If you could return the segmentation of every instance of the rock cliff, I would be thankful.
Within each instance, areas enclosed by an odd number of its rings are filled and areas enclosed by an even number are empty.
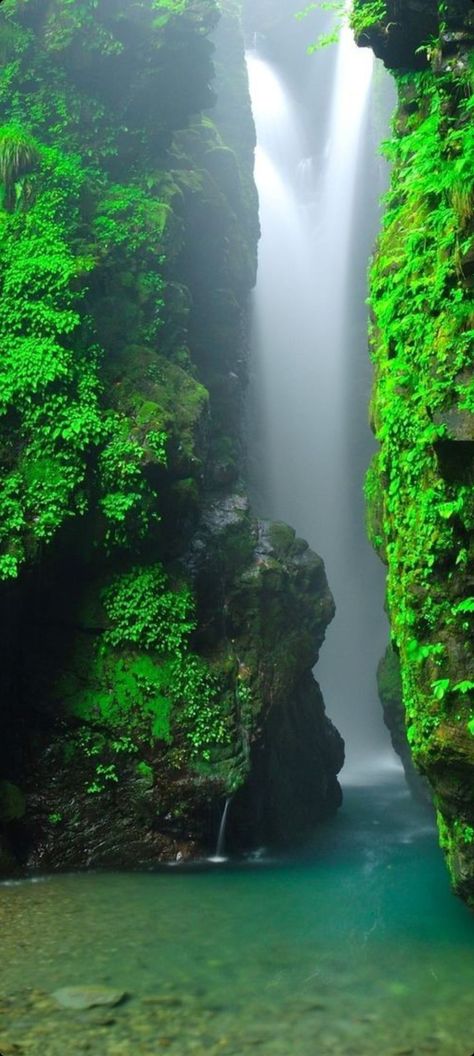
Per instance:
[[[327,719],[311,670],[334,609],[321,561],[288,527],[257,522],[250,513],[242,479],[241,414],[246,381],[245,340],[248,295],[255,281],[258,215],[252,174],[254,139],[237,5],[206,0],[109,1],[5,0],[0,27],[0,178],[3,189],[0,250],[2,374],[0,545],[2,636],[0,831],[2,869],[152,864],[155,860],[213,850],[225,797],[234,795],[229,831],[235,846],[300,837],[340,804],[337,772],[343,759],[342,741]]]
[[[375,373],[372,409],[373,428],[380,445],[367,479],[370,535],[387,567],[388,604],[394,645],[399,655],[407,733],[414,762],[430,783],[438,815],[440,836],[457,893],[474,903],[474,660],[472,624],[474,610],[473,541],[474,422],[472,341],[474,128],[473,62],[474,12],[470,0],[420,3],[415,0],[390,0],[377,6],[359,0],[355,7],[360,45],[370,44],[396,77],[400,97],[393,138],[386,148],[393,167],[391,188],[386,198],[386,212],[371,273],[372,343]]]

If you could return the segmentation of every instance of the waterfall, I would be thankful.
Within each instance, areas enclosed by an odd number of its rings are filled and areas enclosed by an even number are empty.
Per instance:
[[[215,856],[211,857],[210,861],[217,863],[226,861],[225,852],[225,841],[227,818],[232,798],[233,797],[228,797],[225,802],[218,833]]]
[[[247,55],[250,91],[257,134],[255,176],[259,193],[262,236],[259,249],[259,268],[253,308],[252,371],[249,401],[250,462],[249,467],[254,504],[259,514],[289,522],[324,559],[337,610],[316,670],[329,712],[346,740],[349,780],[393,759],[376,692],[375,670],[386,644],[387,629],[383,611],[383,571],[366,538],[362,494],[363,477],[373,445],[366,418],[370,386],[364,282],[370,243],[377,227],[377,190],[374,185],[364,229],[370,232],[357,244],[354,223],[358,215],[357,182],[375,162],[364,154],[366,116],[372,77],[373,55],[356,47],[349,29],[343,28],[335,55],[329,125],[318,151],[319,165],[310,153],[308,130],[302,127],[290,91],[278,71],[254,51]]]

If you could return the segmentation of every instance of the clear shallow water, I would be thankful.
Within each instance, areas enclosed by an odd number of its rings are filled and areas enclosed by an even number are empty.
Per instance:
[[[445,1056],[470,1056],[474,1049],[474,918],[451,894],[430,821],[414,807],[400,783],[393,782],[380,787],[349,789],[341,816],[318,834],[317,844],[298,861],[246,863],[194,870],[169,869],[153,874],[95,874],[52,877],[0,887],[0,923],[2,939],[0,1052],[9,1053],[54,1054],[91,1052],[119,1056],[160,1053],[231,1054],[259,1053],[263,1056],[367,1056],[433,1052]],[[49,995],[60,986],[104,984],[127,990],[131,998],[118,1008],[75,1013],[59,1009]]]

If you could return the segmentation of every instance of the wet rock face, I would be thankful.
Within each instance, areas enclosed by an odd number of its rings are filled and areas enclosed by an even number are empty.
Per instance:
[[[207,649],[211,643],[218,656],[227,647],[237,664],[241,761],[237,756],[233,765],[246,766],[247,776],[235,795],[229,817],[229,845],[239,848],[267,844],[276,847],[294,843],[308,835],[317,823],[335,811],[343,798],[336,777],[344,762],[343,740],[326,715],[320,690],[311,673],[335,609],[321,559],[286,524],[256,521],[249,516],[247,499],[239,494],[212,505],[203,518],[202,526],[194,541],[190,559],[194,567],[202,607],[200,626],[206,628]],[[219,617],[209,599],[221,595],[222,610]]]
[[[379,695],[383,710],[384,722],[390,732],[393,748],[402,761],[407,782],[414,798],[432,808],[432,801],[431,790],[426,779],[419,774],[414,765],[411,754],[406,732],[405,714],[403,704],[403,693],[399,658],[390,643],[377,669],[377,682]]]
[[[365,8],[368,13],[368,26],[356,34],[357,43],[361,46],[369,46],[390,70],[419,70],[428,69],[430,64],[429,49],[431,42],[439,36],[441,22],[446,21],[446,32],[444,36],[444,45],[446,52],[459,50],[459,45],[471,46],[474,38],[474,23],[470,0],[448,0],[442,15],[437,0],[386,0],[384,17],[370,24],[371,0],[357,0],[356,9],[363,17]]]
[[[325,713],[323,698],[311,672],[305,672],[287,691],[275,699],[252,749],[250,779],[236,797],[229,820],[229,836],[237,846],[245,847],[250,832],[253,846],[288,847],[309,837],[318,823],[335,813],[342,802],[342,793],[336,776],[344,763],[344,744],[340,735]]]
[[[72,152],[79,164],[85,130],[75,103],[87,84],[108,132],[89,130],[101,179],[90,185],[84,171],[84,190],[69,211],[90,247],[87,289],[79,300],[77,344],[84,310],[97,349],[97,420],[83,451],[87,465],[77,506],[65,506],[46,546],[33,545],[36,519],[28,513],[22,578],[1,585],[0,614],[6,630],[1,639],[0,869],[140,866],[213,852],[225,797],[233,794],[234,845],[299,837],[340,802],[336,774],[342,762],[342,744],[325,718],[322,700],[310,673],[334,609],[321,560],[285,525],[267,525],[252,518],[242,480],[242,410],[246,381],[247,300],[255,280],[259,223],[252,164],[255,141],[239,20],[234,3],[216,5],[213,0],[171,0],[157,19],[146,5],[93,3],[94,19],[73,12],[66,0],[57,0],[64,23],[44,3],[47,31],[28,4],[11,12],[22,24],[3,43],[15,69],[15,96],[28,95],[32,62],[40,83],[48,81],[53,49],[61,111],[71,115],[58,157]],[[54,125],[47,127],[39,118],[31,131],[45,150],[57,146]],[[78,227],[66,227],[61,235],[76,255]],[[25,67],[22,18],[27,23],[32,51]],[[119,74],[120,100],[110,98],[111,68]],[[32,501],[44,495],[33,474]],[[0,121],[11,119],[8,103],[1,103]]]
[[[342,800],[337,778],[344,756],[342,740],[325,715],[323,700],[311,672],[335,608],[321,559],[286,525],[257,521],[251,516],[246,496],[240,492],[208,503],[182,563],[197,595],[198,612],[195,646],[218,682],[228,736],[206,758],[193,760],[178,728],[168,743],[158,740],[147,750],[146,763],[137,764],[138,752],[129,752],[117,718],[107,734],[116,749],[107,756],[97,753],[93,725],[64,710],[59,722],[43,717],[35,726],[30,771],[24,781],[26,800],[14,786],[7,788],[15,847],[28,868],[141,866],[214,852],[224,797],[233,795],[228,828],[227,851],[267,844],[280,847],[306,837],[317,822],[334,812]],[[63,654],[69,655],[67,678],[94,687],[95,641],[103,635],[97,613],[82,630],[82,645],[69,630],[58,643],[57,634],[44,633],[37,651],[54,670]],[[38,667],[30,673],[34,685],[40,686]],[[122,651],[120,663],[126,666],[130,656]],[[46,708],[49,694],[43,682]]]
[[[474,608],[473,558],[474,554],[474,423],[471,325],[472,313],[472,254],[474,227],[472,188],[472,56],[474,44],[474,12],[471,3],[454,2],[444,5],[389,2],[387,18],[366,30],[367,38],[391,69],[404,73],[398,80],[399,103],[390,155],[394,165],[385,218],[371,275],[372,345],[375,367],[372,412],[374,432],[381,446],[368,475],[369,531],[374,545],[387,566],[387,596],[394,648],[400,662],[401,687],[407,735],[414,764],[429,783],[437,812],[439,831],[455,890],[474,905],[474,658],[472,624]],[[384,709],[402,758],[406,755],[400,713],[385,660],[380,672]],[[403,43],[388,18],[401,25],[403,10],[407,15],[407,35]],[[420,55],[412,50],[416,38],[425,42],[423,77],[419,77]],[[460,173],[469,171],[469,187]]]
[[[374,23],[358,33],[356,38],[359,45],[371,47],[377,57],[381,58],[389,69],[424,69],[429,64],[425,53],[418,50],[431,38],[435,37],[439,25],[437,0],[388,0],[386,7],[386,14],[383,19]],[[364,8],[369,9],[369,0],[358,0],[357,9],[364,15]]]

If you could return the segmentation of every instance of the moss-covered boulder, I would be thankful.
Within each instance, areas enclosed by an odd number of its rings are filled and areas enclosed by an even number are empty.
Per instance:
[[[233,796],[228,846],[247,847],[266,842],[277,847],[308,835],[316,823],[336,810],[342,798],[336,776],[343,763],[343,742],[325,715],[322,698],[311,672],[334,608],[321,560],[287,527],[253,520],[246,497],[240,493],[212,502],[203,512],[187,553],[175,567],[173,580],[158,562],[144,563],[107,575],[98,567],[96,577],[64,592],[57,581],[52,599],[42,596],[42,623],[24,669],[24,692],[35,704],[30,735],[33,754],[20,799],[13,785],[5,785],[10,812],[15,808],[16,843],[29,867],[55,868],[76,865],[143,865],[165,858],[213,851],[219,812],[226,796]]]

